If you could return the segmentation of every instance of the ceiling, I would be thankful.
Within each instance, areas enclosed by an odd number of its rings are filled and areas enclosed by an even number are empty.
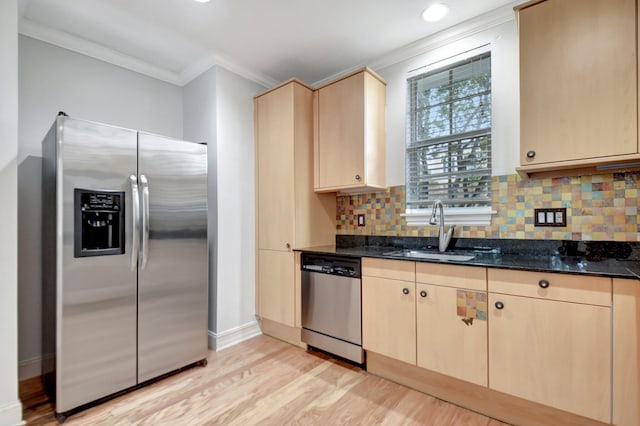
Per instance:
[[[198,3],[192,0],[20,0],[20,33],[105,60],[180,85],[184,84],[214,64],[219,64],[261,83],[269,85],[295,77],[312,84],[348,70],[367,65],[399,49],[442,31],[447,28],[500,8],[501,13],[523,1],[503,0],[441,0],[450,7],[450,14],[438,23],[425,23],[420,14],[433,0],[212,0],[208,3]]]

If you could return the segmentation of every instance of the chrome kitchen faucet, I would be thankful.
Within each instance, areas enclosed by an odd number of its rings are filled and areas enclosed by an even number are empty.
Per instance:
[[[436,200],[434,203],[432,214],[428,224],[434,225],[439,224],[438,239],[438,247],[440,252],[445,252],[448,246],[453,235],[455,229],[455,225],[450,226],[449,230],[445,232],[443,204],[441,200]],[[436,219],[436,215],[439,209],[439,220]]]

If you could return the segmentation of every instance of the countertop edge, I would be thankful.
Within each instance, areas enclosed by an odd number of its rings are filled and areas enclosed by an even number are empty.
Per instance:
[[[317,247],[297,248],[293,250],[303,253],[310,253],[345,256],[359,258],[363,257],[440,264],[447,264],[460,266],[481,267],[500,269],[519,270],[531,272],[540,272],[557,273],[574,275],[595,276],[610,278],[640,280],[640,265],[635,264],[630,267],[627,262],[611,259],[600,262],[588,262],[596,266],[580,268],[567,266],[563,269],[544,266],[540,263],[546,259],[551,260],[552,256],[540,256],[538,260],[540,264],[532,265],[532,256],[523,256],[519,263],[516,255],[503,256],[499,255],[490,255],[490,258],[479,254],[477,259],[469,261],[443,260],[413,258],[385,255],[382,251],[391,251],[392,249],[357,247],[340,249],[333,246],[319,246]],[[606,270],[598,270],[598,266],[607,266]],[[509,260],[508,264],[502,262],[505,258]]]

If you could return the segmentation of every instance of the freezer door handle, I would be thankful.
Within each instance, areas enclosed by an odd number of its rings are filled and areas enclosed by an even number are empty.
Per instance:
[[[141,268],[145,269],[148,259],[149,226],[149,188],[148,181],[145,175],[140,174],[140,180],[142,187],[142,255]]]
[[[139,243],[140,239],[139,234],[139,226],[140,214],[139,197],[137,179],[136,175],[131,174],[130,177],[131,190],[132,206],[132,240],[130,260],[130,271],[136,271],[138,261]]]

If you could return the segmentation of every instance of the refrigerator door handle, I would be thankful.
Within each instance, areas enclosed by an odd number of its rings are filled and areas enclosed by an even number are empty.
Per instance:
[[[140,241],[139,232],[140,211],[138,187],[136,175],[131,174],[130,178],[132,201],[132,240],[130,260],[130,270],[135,271],[138,263],[139,241]]]
[[[142,255],[141,268],[145,269],[148,259],[149,226],[149,188],[148,181],[145,175],[140,175],[140,180],[142,187]]]

